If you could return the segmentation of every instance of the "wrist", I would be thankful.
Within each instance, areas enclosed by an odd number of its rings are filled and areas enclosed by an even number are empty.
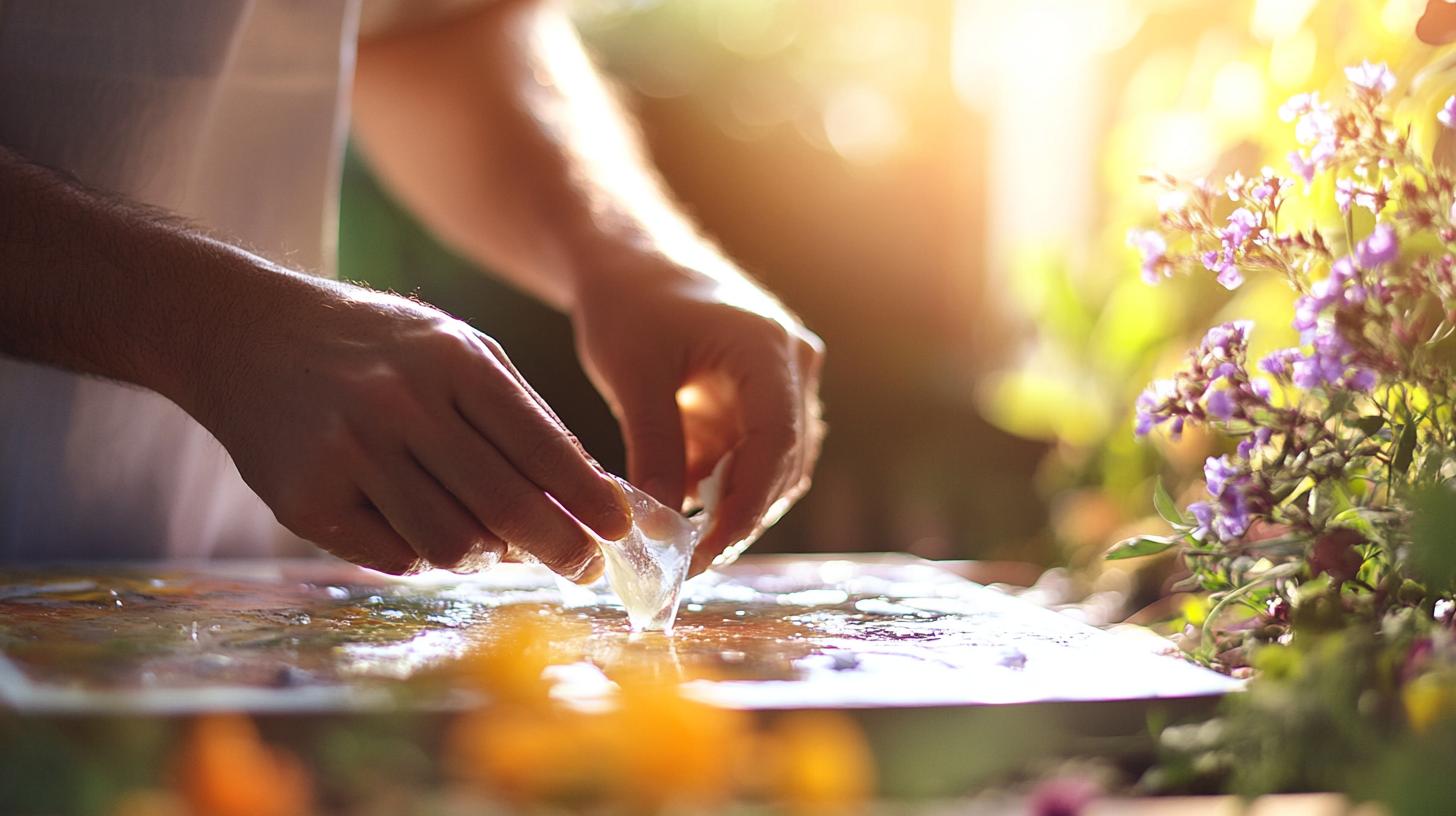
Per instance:
[[[582,306],[603,300],[610,302],[619,298],[626,292],[638,297],[672,293],[705,297],[727,280],[743,279],[742,274],[711,242],[695,233],[684,231],[670,235],[654,234],[639,229],[598,234],[577,242],[568,256],[568,312],[575,314]]]

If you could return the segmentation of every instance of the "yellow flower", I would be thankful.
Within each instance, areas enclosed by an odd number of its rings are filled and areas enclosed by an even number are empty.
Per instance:
[[[306,772],[294,756],[265,745],[251,720],[242,715],[218,714],[204,716],[193,722],[178,758],[179,790],[192,816],[304,816],[310,812],[311,790]]]
[[[770,765],[771,794],[794,813],[815,814],[842,813],[860,808],[874,788],[875,770],[871,751],[859,726],[845,714],[826,711],[803,711],[783,715],[765,737],[764,758]]]
[[[521,605],[501,608],[486,627],[492,636],[453,667],[456,674],[468,684],[485,694],[491,703],[547,705],[551,685],[543,676],[548,667],[570,657],[559,653],[557,644],[568,643],[580,637],[582,626],[555,616],[546,617],[538,614],[539,607]]]
[[[732,794],[752,741],[752,722],[746,713],[687,699],[676,684],[621,678],[617,707],[605,717],[613,752],[621,766],[614,780],[622,800],[642,807],[685,806],[707,806],[727,800]]]
[[[1451,677],[1433,674],[1416,677],[1402,690],[1402,699],[1409,722],[1416,733],[1423,733],[1437,722],[1456,714],[1456,684]]]

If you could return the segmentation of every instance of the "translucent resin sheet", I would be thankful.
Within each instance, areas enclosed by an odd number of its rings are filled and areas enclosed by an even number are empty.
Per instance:
[[[471,692],[442,683],[443,669],[473,648],[489,647],[508,615],[531,614],[552,625],[557,694],[587,702],[610,695],[619,672],[645,672],[686,683],[691,693],[711,702],[745,708],[971,705],[1066,700],[1133,699],[1211,695],[1236,687],[1229,679],[910,559],[794,560],[772,558],[746,561],[687,583],[674,635],[631,634],[623,609],[607,598],[563,604],[555,581],[542,568],[508,564],[474,577],[439,573],[400,580],[320,561],[261,561],[188,566],[162,564],[0,571],[0,701],[20,711],[356,710],[405,704],[434,707],[460,705]]]

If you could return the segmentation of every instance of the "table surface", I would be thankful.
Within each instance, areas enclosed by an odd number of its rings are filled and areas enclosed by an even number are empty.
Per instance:
[[[619,671],[649,671],[685,683],[689,693],[716,704],[753,709],[828,707],[868,709],[1068,701],[1164,699],[1216,695],[1238,687],[1227,678],[964,579],[929,562],[899,556],[806,558],[758,557],[689,582],[674,635],[631,635],[622,612],[605,589],[566,591],[541,568],[507,564],[474,577],[438,572],[403,580],[320,560],[172,563],[9,569],[0,574],[0,701],[21,712],[115,712],[176,713],[202,710],[305,711],[369,710],[399,705],[399,689],[498,637],[504,615],[529,612],[548,625],[561,663],[553,668],[558,695],[589,704],[610,694]],[[409,704],[448,707],[464,701],[438,689]]]

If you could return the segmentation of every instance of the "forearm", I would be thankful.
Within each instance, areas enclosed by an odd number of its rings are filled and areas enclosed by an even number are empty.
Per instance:
[[[729,267],[673,204],[643,155],[636,135],[592,65],[565,15],[552,2],[516,1],[491,6],[471,17],[361,45],[355,96],[355,135],[378,175],[447,243],[558,307],[570,308],[583,277],[642,268],[623,256],[656,252],[687,268]]]
[[[0,148],[0,229],[0,353],[78,372],[125,381],[158,391],[191,410],[200,378],[216,376],[203,356],[211,349],[227,346],[258,306],[241,296],[241,291],[302,284],[285,280],[263,260],[202,235],[166,215],[95,192]]]

